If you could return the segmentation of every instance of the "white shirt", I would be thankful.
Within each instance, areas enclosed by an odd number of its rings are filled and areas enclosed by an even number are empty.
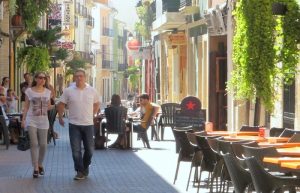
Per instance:
[[[41,129],[47,129],[49,128],[48,111],[48,106],[50,102],[51,92],[49,89],[45,89],[45,91],[41,93],[33,91],[31,88],[27,88],[29,89],[26,89],[25,93],[29,100],[30,104],[29,103],[29,108],[26,117],[26,127],[31,126],[31,127],[35,127]]]
[[[64,90],[62,95],[61,96],[59,101],[67,105],[69,110],[69,121],[71,124],[78,125],[93,125],[93,107],[94,103],[100,102],[99,101],[99,96],[94,88],[88,85],[83,89],[80,89],[75,86],[71,86],[65,89]]]

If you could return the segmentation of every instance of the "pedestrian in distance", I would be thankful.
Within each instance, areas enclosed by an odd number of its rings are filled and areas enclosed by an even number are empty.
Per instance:
[[[79,69],[75,71],[74,75],[75,84],[70,86],[64,90],[61,96],[57,107],[59,118],[59,122],[63,127],[65,123],[63,117],[64,110],[66,105],[68,106],[69,114],[68,118],[69,120],[69,134],[70,142],[74,164],[74,168],[76,173],[74,180],[81,180],[85,179],[88,175],[94,148],[94,126],[93,121],[94,115],[96,115],[100,107],[99,96],[95,89],[86,83],[86,75],[84,69]],[[83,141],[84,152],[82,153],[81,145]]]
[[[25,73],[23,76],[25,81],[20,84],[21,98],[21,107],[22,107],[21,109],[23,110],[24,103],[25,101],[25,92],[27,88],[31,87],[32,79],[31,74],[29,73]]]
[[[33,178],[37,178],[45,173],[43,163],[47,148],[47,137],[49,126],[49,122],[47,112],[53,107],[50,103],[51,91],[46,88],[47,81],[45,72],[39,72],[35,74],[34,79],[32,83],[31,88],[26,89],[25,94],[25,100],[22,119],[21,126],[27,130],[28,130],[30,141],[30,150],[33,169]]]

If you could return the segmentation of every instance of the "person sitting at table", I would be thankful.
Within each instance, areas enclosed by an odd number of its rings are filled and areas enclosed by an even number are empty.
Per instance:
[[[7,112],[10,113],[16,113],[17,111],[17,100],[19,100],[19,97],[16,95],[14,90],[10,89],[8,89],[7,92],[7,98],[6,96],[7,102],[6,100],[7,108]]]
[[[115,148],[124,149],[127,147],[127,141],[126,136],[127,136],[125,132],[125,130],[123,133],[119,133],[117,138],[116,141],[112,144],[107,147],[111,148]],[[118,107],[122,106],[121,105],[121,99],[119,95],[115,94],[113,94],[111,100],[111,102],[109,106]],[[105,123],[101,126],[105,127]]]
[[[159,110],[160,106],[154,103],[152,103],[150,102],[150,98],[148,94],[143,94],[139,96],[140,103],[140,107],[141,117],[140,115],[141,120],[140,123],[136,124],[133,124],[132,126],[133,128],[133,132],[137,132],[142,139],[146,144],[147,148],[151,149],[148,138],[147,134],[147,130],[150,125],[151,122],[153,121],[157,114]],[[127,126],[130,127],[131,125],[129,125]]]

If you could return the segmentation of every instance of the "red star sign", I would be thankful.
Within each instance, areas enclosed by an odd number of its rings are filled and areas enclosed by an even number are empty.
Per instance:
[[[187,109],[190,110],[194,110],[194,107],[197,105],[191,101],[189,101],[186,105]]]

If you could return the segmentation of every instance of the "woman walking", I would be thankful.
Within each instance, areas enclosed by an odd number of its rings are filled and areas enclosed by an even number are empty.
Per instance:
[[[43,161],[44,159],[47,147],[47,138],[49,123],[47,112],[51,107],[50,101],[51,95],[51,91],[46,88],[47,83],[46,74],[41,72],[35,74],[34,79],[32,83],[32,87],[25,90],[25,102],[23,115],[22,122],[22,127],[28,130],[30,141],[30,149],[33,168],[33,178],[38,178],[39,175],[44,175]]]

